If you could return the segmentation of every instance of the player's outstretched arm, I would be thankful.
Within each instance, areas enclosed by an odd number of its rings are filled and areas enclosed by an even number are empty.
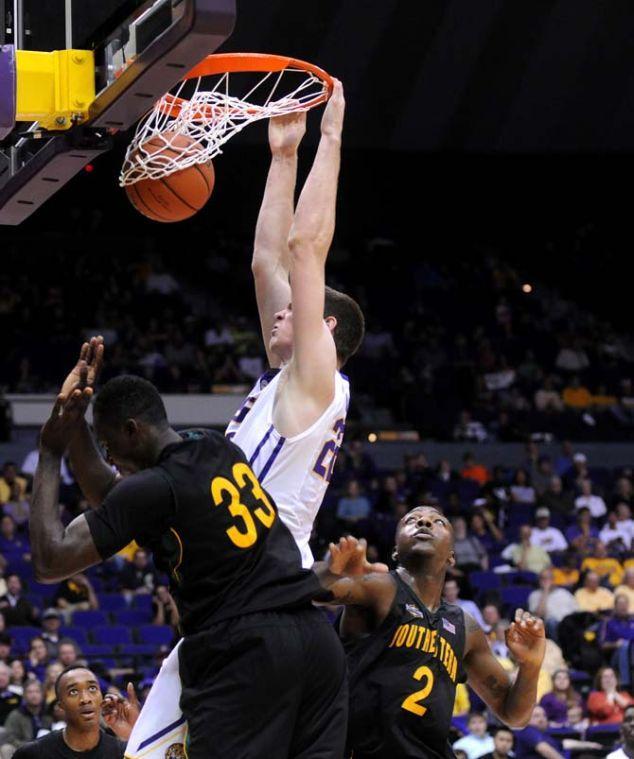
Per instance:
[[[293,312],[293,357],[290,365],[292,381],[299,387],[302,396],[314,399],[321,406],[327,405],[333,397],[337,359],[335,345],[330,331],[324,322],[325,284],[325,264],[334,234],[342,133],[345,105],[342,84],[335,80],[334,89],[322,118],[321,137],[314,163],[300,195],[289,238],[291,296]]]
[[[68,449],[74,474],[84,495],[92,507],[99,505],[116,482],[117,478],[111,467],[107,465],[97,447],[83,412],[78,417],[74,433],[70,439]],[[66,401],[73,390],[79,386],[91,388],[93,392],[103,364],[104,342],[102,336],[94,336],[88,341],[83,343],[77,363],[64,381],[59,395]]]
[[[367,561],[365,540],[359,540],[350,536],[340,538],[338,543],[330,543],[328,561],[314,563],[313,568],[326,592],[320,600],[325,603],[335,603],[360,606],[376,609],[391,605],[396,591],[395,583],[389,574],[387,566],[381,563],[373,564]]]
[[[289,280],[290,258],[288,239],[294,212],[294,196],[297,172],[297,150],[306,129],[306,114],[302,112],[272,118],[269,123],[269,143],[271,151],[271,161],[265,190],[257,221],[252,264],[261,329],[270,366],[279,366],[279,361],[270,352],[268,347],[276,313],[288,306],[291,300],[291,292]]]
[[[519,667],[516,679],[511,683],[509,677],[492,653],[482,630],[475,620],[469,615],[465,614],[467,629],[467,652],[465,658],[465,666],[469,684],[502,722],[512,727],[523,727],[528,723],[536,700],[538,679],[545,652],[545,635],[543,622],[529,613],[518,608],[513,622],[507,631],[506,638],[507,645]]]
[[[63,395],[59,395],[50,417],[43,428],[40,437],[40,454],[34,481],[29,520],[29,529],[32,557],[36,579],[40,582],[57,582],[100,562],[101,558],[93,541],[85,515],[78,516],[65,528],[60,518],[59,501],[59,488],[61,459],[68,446],[79,417],[83,414],[92,394],[91,387],[73,390],[65,400]]]

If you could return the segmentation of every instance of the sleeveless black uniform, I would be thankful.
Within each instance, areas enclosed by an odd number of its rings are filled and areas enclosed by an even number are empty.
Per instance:
[[[406,759],[423,758],[443,759],[454,756],[448,739],[457,683],[466,680],[462,665],[465,646],[465,629],[464,614],[460,607],[444,603],[432,614],[396,572],[391,572],[397,587],[396,595],[388,616],[377,630],[367,637],[347,648],[350,674],[350,711],[348,735],[348,747],[354,759]]]
[[[156,466],[123,479],[112,489],[100,509],[85,514],[95,543],[104,560],[134,540],[152,550],[158,566],[170,573],[170,586],[181,615],[184,639],[179,650],[179,666],[182,685],[181,707],[190,727],[189,759],[283,757],[341,757],[345,739],[347,696],[344,652],[327,620],[310,602],[322,591],[314,573],[301,567],[301,555],[291,534],[280,519],[273,499],[261,487],[241,450],[219,433],[199,430],[184,433],[184,441],[166,446]]]

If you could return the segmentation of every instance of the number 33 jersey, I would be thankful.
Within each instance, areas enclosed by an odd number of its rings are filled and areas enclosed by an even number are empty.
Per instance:
[[[348,645],[350,680],[350,710],[348,734],[348,746],[356,759],[406,759],[417,757],[443,758],[454,757],[448,739],[457,683],[466,679],[462,666],[465,646],[465,627],[463,611],[460,607],[444,603],[432,614],[396,572],[390,572],[397,585],[397,592],[389,614],[377,630],[356,644]]]
[[[229,424],[225,434],[242,449],[262,485],[274,496],[281,517],[296,541],[302,556],[302,564],[306,569],[313,565],[313,557],[309,547],[309,541],[313,525],[333,472],[335,461],[343,440],[346,416],[350,399],[349,382],[344,375],[336,372],[334,398],[322,415],[305,431],[292,437],[285,438],[275,428],[273,422],[274,404],[283,370],[271,370],[261,376]]]

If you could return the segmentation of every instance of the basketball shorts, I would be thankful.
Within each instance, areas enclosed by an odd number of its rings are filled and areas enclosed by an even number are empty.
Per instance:
[[[338,638],[325,617],[319,610],[311,608],[293,612],[267,612],[248,615],[220,623],[210,629],[184,639],[179,650],[179,667],[182,685],[181,708],[189,726],[187,759],[342,759],[345,745],[348,701],[345,655]]]

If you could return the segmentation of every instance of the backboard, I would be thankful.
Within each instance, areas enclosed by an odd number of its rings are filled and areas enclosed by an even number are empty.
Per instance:
[[[19,224],[88,163],[111,147],[113,133],[130,128],[201,59],[213,52],[231,34],[235,20],[235,0],[101,0],[87,3],[81,0],[0,0],[0,224]],[[50,88],[50,97],[43,96]]]

